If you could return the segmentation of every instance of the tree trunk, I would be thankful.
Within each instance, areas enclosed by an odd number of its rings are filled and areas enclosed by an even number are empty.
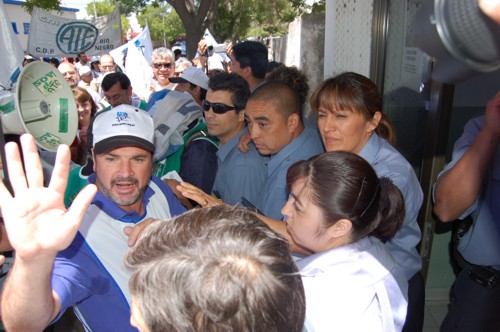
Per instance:
[[[197,8],[194,0],[164,0],[168,3],[175,9],[185,28],[186,32],[186,53],[188,58],[191,59],[195,56],[198,43],[204,32],[205,27],[209,24],[211,19],[213,19],[219,0],[199,0],[199,5]]]

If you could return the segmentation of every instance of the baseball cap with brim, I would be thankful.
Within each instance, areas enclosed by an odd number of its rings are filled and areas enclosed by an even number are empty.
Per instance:
[[[155,148],[154,143],[154,125],[152,117],[146,112],[129,105],[124,104],[96,114],[92,127],[93,147],[96,154],[101,154],[117,148],[132,146],[139,147],[154,153]]]
[[[79,70],[79,75],[82,76],[88,75],[91,74],[91,70],[90,67],[86,66],[82,66]]]
[[[186,83],[188,82],[201,87],[206,90],[208,90],[208,82],[209,78],[201,69],[194,67],[187,67],[180,75],[180,77],[172,77],[168,80],[173,83]]]

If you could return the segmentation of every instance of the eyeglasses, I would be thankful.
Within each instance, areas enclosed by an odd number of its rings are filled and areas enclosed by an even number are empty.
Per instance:
[[[110,96],[106,96],[105,94],[104,98],[107,102],[112,103],[112,102],[115,103],[120,102],[122,98],[122,94],[116,94],[118,95]]]
[[[205,100],[202,103],[202,107],[205,112],[208,112],[211,108],[214,113],[219,114],[223,114],[229,111],[238,109],[234,106],[230,106],[222,103],[211,103]]]
[[[153,67],[157,69],[159,69],[163,67],[167,68],[171,68],[173,64],[171,63],[153,63]]]

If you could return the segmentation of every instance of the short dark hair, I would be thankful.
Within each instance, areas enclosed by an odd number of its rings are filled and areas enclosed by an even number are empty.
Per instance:
[[[320,209],[324,217],[322,230],[327,229],[339,220],[344,219],[350,220],[352,224],[353,242],[358,240],[368,235],[373,235],[384,241],[390,239],[400,227],[404,219],[405,213],[404,199],[399,189],[387,178],[379,178],[370,164],[361,157],[353,153],[341,151],[323,153],[313,157],[306,161],[300,161],[292,165],[287,171],[287,186],[289,190],[295,182],[302,180],[310,191],[309,200]]]
[[[134,301],[151,331],[302,331],[305,314],[305,296],[300,274],[290,255],[288,242],[272,230],[249,211],[229,206],[217,206],[209,208],[194,209],[169,221],[160,221],[148,227],[139,241],[129,252],[125,259],[125,265],[133,271],[129,285]]]
[[[284,65],[280,65],[270,72],[267,77],[267,82],[275,81],[284,83],[294,89],[298,95],[300,100],[300,106],[304,105],[307,100],[307,96],[309,91],[308,79],[304,72],[294,66],[289,67]]]
[[[121,89],[125,90],[131,87],[131,82],[127,75],[121,72],[114,72],[110,73],[106,73],[102,81],[101,88],[102,86],[103,91],[107,91],[114,85],[119,81]]]
[[[302,109],[297,91],[285,83],[277,81],[271,81],[273,82],[268,82],[258,87],[250,96],[249,100],[254,101],[263,101],[272,102],[275,106],[275,110],[281,114],[285,119],[294,114],[298,114],[301,122],[302,122]]]
[[[268,61],[268,51],[265,45],[259,42],[253,41],[244,41],[233,46],[233,54],[235,58],[239,63],[241,68],[244,68],[250,66],[253,76],[257,78],[264,79],[267,71]]]
[[[232,93],[231,100],[236,108],[237,108],[236,112],[239,113],[240,111],[245,109],[248,100],[250,96],[250,91],[249,86],[246,80],[239,75],[234,73],[222,72],[210,78],[208,84],[210,90],[215,91],[227,91]]]

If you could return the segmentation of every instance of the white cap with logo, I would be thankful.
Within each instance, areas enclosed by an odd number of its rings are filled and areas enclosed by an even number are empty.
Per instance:
[[[154,123],[152,117],[146,112],[129,105],[123,104],[105,111],[97,113],[92,125],[93,146],[95,153],[101,154],[117,148],[128,146],[136,146],[150,151],[154,153],[155,148],[154,143]]]

